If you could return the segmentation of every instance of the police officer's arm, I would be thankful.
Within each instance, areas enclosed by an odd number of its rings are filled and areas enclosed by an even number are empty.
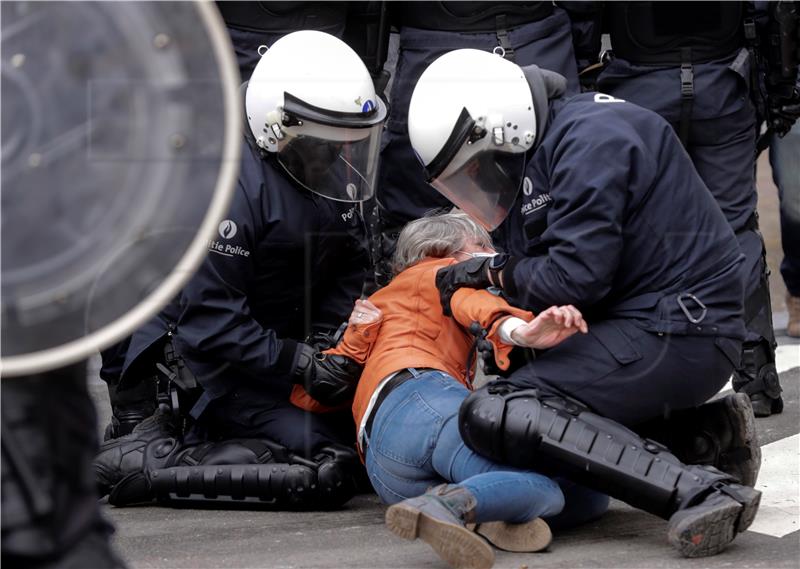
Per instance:
[[[339,344],[333,348],[312,354],[308,366],[302,366],[302,380],[300,384],[305,392],[313,399],[327,406],[336,406],[351,400],[354,394],[364,366],[375,342],[382,323],[382,311],[368,300],[357,300],[348,322],[348,326]]]
[[[327,276],[327,281],[320,289],[325,292],[316,299],[313,325],[315,329],[329,329],[336,330],[342,322],[346,320],[352,309],[354,299],[360,298],[369,272],[369,253],[363,231],[363,224],[357,211],[357,205],[348,211],[350,216],[340,230],[346,234],[339,237],[343,243],[339,249],[340,257],[335,264],[336,270]]]
[[[236,190],[228,217],[221,225],[220,233],[210,241],[208,256],[183,291],[185,305],[178,324],[178,339],[194,351],[202,353],[204,357],[231,366],[256,379],[264,380],[277,375],[289,375],[295,368],[298,344],[295,340],[278,338],[274,330],[264,328],[252,316],[249,301],[249,294],[269,294],[269,291],[253,291],[257,245],[266,232],[260,214],[263,193],[246,191],[240,182]]]
[[[547,226],[541,238],[548,254],[542,256],[510,258],[501,272],[503,288],[511,303],[538,312],[552,306],[571,304],[584,310],[601,301],[611,292],[625,242],[623,228],[630,187],[637,184],[649,187],[657,171],[655,161],[647,152],[637,134],[628,127],[614,124],[614,116],[609,116],[599,128],[598,121],[585,121],[576,125],[554,149],[549,159],[550,194],[554,202],[547,215]]]

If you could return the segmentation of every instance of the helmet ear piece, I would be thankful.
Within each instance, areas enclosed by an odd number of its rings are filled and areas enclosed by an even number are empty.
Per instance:
[[[560,74],[549,70],[541,68],[533,64],[521,68],[533,92],[534,97],[536,97],[536,91],[545,96],[547,100],[554,99],[562,96],[566,93],[567,83],[566,78]]]
[[[534,110],[538,127],[536,139],[534,144],[537,146],[544,132],[548,116],[549,100],[562,96],[566,91],[566,78],[559,74],[551,71],[539,68],[537,65],[530,65],[521,68],[530,88],[533,99]]]
[[[565,77],[558,73],[543,69],[541,70],[547,94],[548,99],[554,99],[562,96],[566,93],[567,82]]]

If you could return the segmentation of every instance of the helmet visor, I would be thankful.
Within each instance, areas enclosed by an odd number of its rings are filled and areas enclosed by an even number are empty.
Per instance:
[[[444,196],[490,231],[495,229],[505,219],[514,203],[522,181],[525,165],[525,153],[512,153],[491,148],[487,148],[466,158],[460,166],[453,166],[460,161],[457,155],[452,162],[438,177],[429,182]]]
[[[351,202],[359,202],[371,198],[374,192],[380,146],[382,125],[378,124],[368,128],[352,129],[322,126],[318,129],[304,128],[302,133],[287,132],[286,137],[277,154],[278,161],[290,176],[298,183],[307,189],[324,197],[338,201]],[[327,133],[335,136],[323,136]]]

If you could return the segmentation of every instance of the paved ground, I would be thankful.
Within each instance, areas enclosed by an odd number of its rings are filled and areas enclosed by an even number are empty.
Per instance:
[[[148,507],[106,509],[117,527],[116,546],[133,568],[228,568],[251,567],[274,568],[407,568],[445,567],[423,542],[406,542],[392,535],[383,525],[383,508],[374,495],[363,495],[353,499],[343,511],[319,513],[183,510]],[[757,421],[765,460],[758,486],[764,493],[763,504],[752,530],[742,534],[726,552],[713,558],[689,560],[679,557],[666,542],[664,521],[614,501],[610,511],[599,521],[558,535],[547,552],[535,554],[514,554],[498,552],[496,568],[552,567],[557,568],[597,567],[670,568],[699,567],[798,568],[800,556],[800,542],[798,498],[798,434],[800,422],[800,344],[784,344],[782,367],[793,366],[781,374],[787,406],[782,415]]]
[[[320,513],[184,510],[144,507],[121,509],[107,507],[107,512],[117,527],[116,546],[132,568],[231,568],[248,567],[271,568],[436,568],[445,566],[422,542],[404,542],[390,533],[383,525],[383,508],[374,495],[364,495],[353,499],[343,511]],[[781,376],[788,406],[782,415],[757,421],[764,457],[759,487],[765,493],[761,508],[752,529],[740,536],[728,550],[717,557],[694,560],[681,559],[665,541],[665,522],[615,501],[603,519],[578,529],[558,534],[549,551],[537,554],[498,553],[496,568],[550,567],[555,568],[599,567],[666,568],[761,568],[800,568],[800,473],[800,343],[781,336]],[[767,165],[759,165],[761,226],[767,242],[773,275],[771,283],[778,333],[785,327],[784,291],[777,269],[780,258],[776,200]],[[103,424],[109,413],[100,384],[91,385],[99,404]]]

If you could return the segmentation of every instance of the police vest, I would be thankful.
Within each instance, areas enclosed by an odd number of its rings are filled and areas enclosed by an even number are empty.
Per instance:
[[[679,65],[685,62],[700,63],[722,58],[744,46],[744,32],[743,25],[745,10],[743,2],[727,2],[705,1],[675,2],[643,1],[639,2],[612,2],[608,4],[606,14],[614,54],[633,63],[657,65]],[[687,47],[690,51],[690,57],[683,56]]]
[[[498,29],[498,16],[504,29],[509,29],[546,18],[553,13],[553,2],[535,2],[521,1],[517,2],[489,1],[439,1],[437,2],[394,2],[389,4],[392,24],[398,27],[404,26],[431,30],[461,32],[492,32]]]

